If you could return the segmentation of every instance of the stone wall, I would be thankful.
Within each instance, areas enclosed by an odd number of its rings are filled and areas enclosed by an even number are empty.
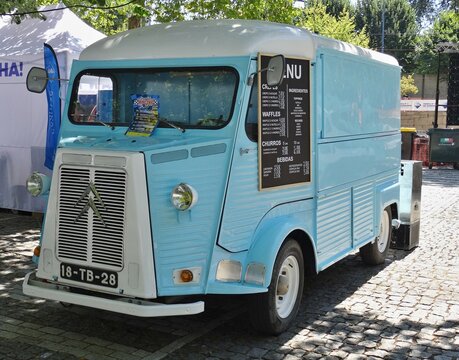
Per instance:
[[[436,93],[436,81],[437,77],[436,74],[425,74],[427,75],[414,74],[413,78],[415,83],[418,89],[418,93],[414,94],[411,94],[412,97],[422,99],[435,99]],[[446,79],[440,78],[439,89],[440,94],[440,98],[447,98],[448,87],[448,83]]]
[[[401,111],[401,127],[414,127],[419,132],[426,132],[428,129],[433,128],[434,116],[435,112],[419,111]],[[438,128],[446,128],[446,112],[442,111],[443,112],[438,112]]]

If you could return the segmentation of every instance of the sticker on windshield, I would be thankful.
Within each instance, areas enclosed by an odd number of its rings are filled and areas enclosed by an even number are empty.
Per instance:
[[[140,95],[136,94],[131,96],[133,103],[133,119],[126,133],[129,136],[151,136],[158,124],[159,100],[159,96],[155,95]]]

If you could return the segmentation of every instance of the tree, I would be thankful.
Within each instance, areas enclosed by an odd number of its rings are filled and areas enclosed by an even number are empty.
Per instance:
[[[414,9],[410,6],[407,0],[384,0],[384,2],[377,0],[358,0],[356,8],[356,23],[358,30],[366,26],[370,39],[370,47],[382,51],[382,26],[383,3],[384,5],[384,52],[396,57],[405,72],[411,72],[414,67],[415,48],[418,29],[416,22],[416,17]]]
[[[431,24],[435,18],[439,15],[440,12],[450,10],[459,11],[459,1],[457,0],[409,0],[410,5],[414,8],[416,15],[417,21],[419,25],[424,25]]]
[[[337,18],[327,13],[325,4],[318,3],[312,6],[307,7],[303,10],[298,19],[296,25],[307,28],[312,32],[364,47],[368,47],[369,43],[369,39],[367,35],[364,26],[360,31],[356,31],[354,19],[347,10],[343,10]]]
[[[308,0],[306,6],[309,7],[313,7],[316,5],[321,4],[325,5],[327,14],[334,16],[335,18],[339,18],[343,11],[348,11],[352,15],[356,9],[352,5],[350,0]]]
[[[154,17],[156,21],[160,22],[177,21],[187,19],[223,19],[227,18],[250,19],[254,19],[292,24],[296,11],[294,7],[294,0],[194,0],[159,0],[155,2]]]
[[[189,19],[223,19],[227,18],[264,20],[307,27],[315,32],[359,45],[368,46],[368,39],[364,30],[356,31],[353,17],[349,15],[350,0],[338,0],[334,7],[332,0],[312,0],[311,4],[303,11],[294,7],[294,0],[65,0],[65,4],[81,18],[95,28],[107,34],[111,34],[125,30],[129,27],[144,25],[151,19],[157,22],[179,21]],[[28,3],[30,9],[40,5],[55,4],[60,0],[18,0]],[[341,9],[339,15],[334,16],[327,13],[326,5],[335,12]],[[312,2],[316,2],[315,6]]]
[[[295,9],[293,0],[218,0],[214,1],[206,0],[161,0],[156,2],[155,12],[156,20],[160,22],[182,20],[186,18],[197,19],[217,19],[230,18],[263,20],[290,24],[307,28],[312,31],[320,34],[366,47],[368,46],[368,39],[364,30],[359,32],[355,30],[354,18],[350,16],[346,6],[350,6],[350,0],[341,0],[342,10],[337,17],[327,13],[326,4],[322,4],[322,0],[312,0],[303,10]]]
[[[459,13],[454,11],[446,11],[441,13],[439,17],[428,31],[418,39],[418,43],[420,50],[418,54],[417,62],[418,64],[416,70],[422,74],[433,74],[437,72],[438,60],[438,53],[437,46],[439,43],[446,42],[459,43]],[[448,55],[440,55],[440,73],[443,78],[448,74]]]
[[[414,81],[413,75],[402,75],[401,80],[401,97],[405,97],[409,95],[418,93],[418,89]]]

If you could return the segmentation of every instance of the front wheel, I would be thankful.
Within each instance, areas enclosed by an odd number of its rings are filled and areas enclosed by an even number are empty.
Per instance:
[[[291,239],[287,239],[279,251],[274,266],[271,282],[266,293],[256,294],[251,297],[250,302],[250,318],[253,325],[258,331],[269,334],[277,335],[283,332],[291,323],[298,311],[301,301],[304,282],[304,266],[302,250],[296,240]]]
[[[359,249],[362,260],[366,263],[370,265],[376,265],[384,263],[389,247],[391,241],[392,233],[392,219],[390,207],[386,207],[381,215],[380,226],[380,230],[378,235],[375,239],[373,243],[369,243]]]

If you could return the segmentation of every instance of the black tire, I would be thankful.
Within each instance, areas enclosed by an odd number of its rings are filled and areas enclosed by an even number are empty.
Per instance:
[[[386,207],[381,216],[379,230],[380,230],[378,235],[375,239],[373,243],[369,243],[359,249],[362,260],[367,264],[372,265],[378,265],[384,263],[391,242],[392,234],[392,217],[390,207]]]
[[[255,329],[263,333],[274,335],[278,335],[287,329],[297,314],[301,301],[304,283],[304,264],[302,251],[297,241],[293,239],[287,239],[278,252],[274,266],[271,282],[266,293],[256,294],[251,296],[249,305],[250,311],[250,319]]]

